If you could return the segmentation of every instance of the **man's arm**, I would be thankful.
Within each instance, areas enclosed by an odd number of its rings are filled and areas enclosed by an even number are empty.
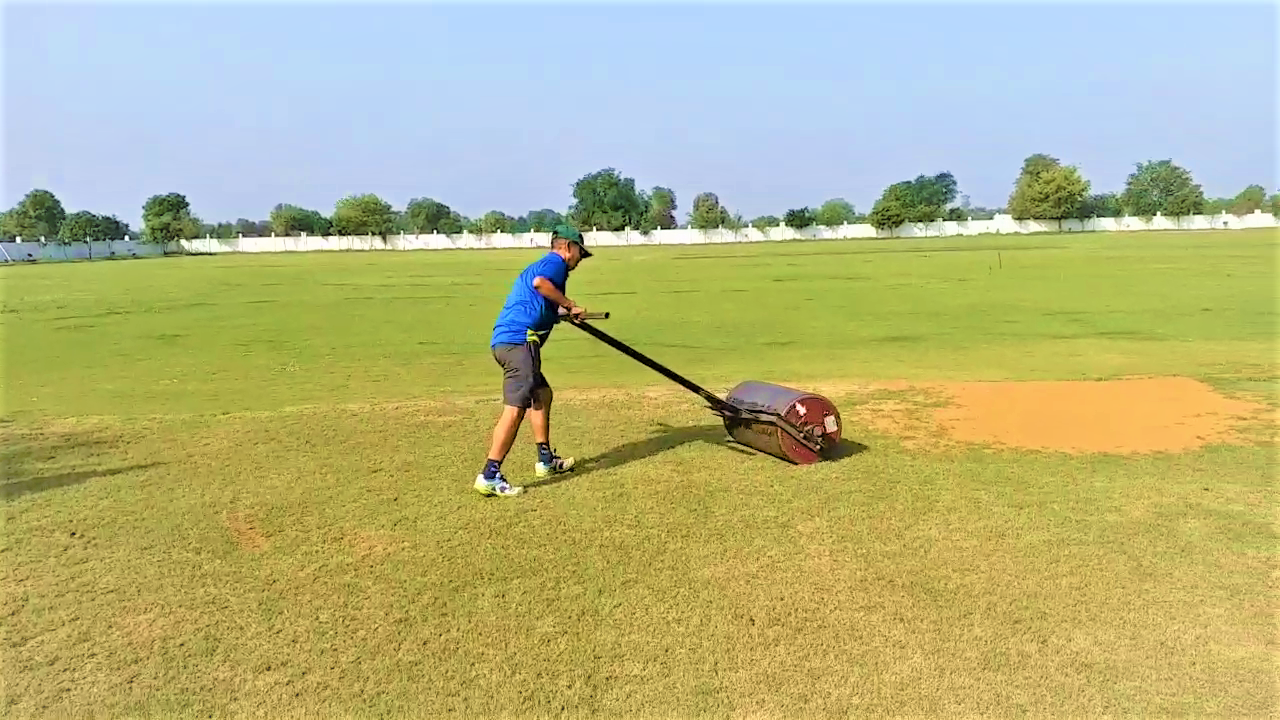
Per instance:
[[[572,312],[581,309],[578,305],[569,299],[557,289],[555,285],[547,278],[543,276],[537,276],[533,281],[532,285],[543,296],[551,300],[558,305]]]

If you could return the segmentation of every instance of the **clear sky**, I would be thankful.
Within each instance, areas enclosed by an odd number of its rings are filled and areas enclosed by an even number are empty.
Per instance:
[[[6,5],[4,12],[4,208],[35,186],[53,190],[68,208],[116,215],[139,229],[142,202],[151,194],[182,191],[202,220],[264,219],[277,201],[328,211],[342,195],[373,192],[400,208],[412,197],[430,196],[473,218],[495,208],[516,216],[536,208],[566,209],[577,177],[613,166],[646,188],[661,184],[675,189],[682,222],[696,193],[710,190],[748,219],[843,196],[865,213],[889,183],[949,169],[974,205],[1003,205],[1024,157],[1042,151],[1079,166],[1096,191],[1119,190],[1136,161],[1170,158],[1191,170],[1210,196],[1233,196],[1251,182],[1277,189],[1277,12],[1274,4],[915,4],[570,4],[554,6],[478,4],[196,4],[155,2],[135,5]]]

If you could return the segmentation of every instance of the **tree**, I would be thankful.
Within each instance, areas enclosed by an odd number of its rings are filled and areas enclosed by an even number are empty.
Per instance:
[[[1277,193],[1270,196],[1269,200],[1269,204],[1271,212],[1275,217],[1280,218],[1280,193]]]
[[[644,219],[639,228],[647,233],[656,229],[671,229],[677,226],[676,213],[677,206],[675,192],[669,188],[659,186],[655,186],[644,199],[647,204],[647,211]]]
[[[385,236],[393,232],[396,221],[396,215],[389,204],[374,194],[362,194],[344,197],[336,203],[332,218],[333,233],[344,236],[359,235],[372,235]]]
[[[879,230],[894,228],[908,222],[924,223],[943,218],[957,220],[967,216],[960,207],[952,207],[958,194],[958,185],[953,175],[948,171],[931,176],[919,175],[913,180],[894,183],[887,188],[873,206],[867,220]]]
[[[1170,216],[1178,216],[1198,214],[1204,210],[1206,202],[1201,186],[1194,182],[1190,172],[1167,159],[1137,163],[1135,169],[1127,178],[1125,189],[1120,198],[1125,212],[1132,216],[1151,217],[1158,213]]]
[[[12,238],[20,237],[26,240],[36,240],[42,237],[52,240],[57,238],[62,224],[66,217],[66,212],[61,202],[52,192],[42,189],[32,189],[16,205],[0,217],[0,236]]]
[[[459,216],[462,224],[462,231],[471,234],[483,234],[482,223],[482,219],[474,219],[463,216]]]
[[[971,219],[978,220],[988,220],[992,218],[1002,210],[998,209],[989,208],[982,206],[975,206],[971,204],[969,196],[961,193],[959,205],[948,210],[948,219],[952,219],[958,221],[962,221]]]
[[[264,237],[269,236],[272,232],[269,221],[254,221],[244,218],[238,218],[234,224],[234,233],[231,237],[242,235],[246,237]]]
[[[779,226],[781,221],[775,216],[769,215],[765,215],[756,218],[751,222],[751,226],[758,229],[762,229]]]
[[[989,220],[1004,211],[999,208],[990,208],[982,206],[973,206],[966,209],[962,208],[958,209],[958,219],[963,220],[971,219],[976,220]]]
[[[399,227],[406,232],[414,234],[427,234],[434,233],[454,234],[462,232],[463,224],[461,216],[444,203],[426,197],[411,199],[399,219]]]
[[[528,212],[528,223],[530,232],[549,232],[557,225],[564,223],[564,218],[562,214],[554,210],[547,208],[535,211]]]
[[[959,205],[948,210],[948,219],[962,221],[971,219],[980,220],[990,220],[993,216],[1001,211],[985,207],[972,205],[968,194],[961,194]]]
[[[640,228],[648,209],[641,195],[636,189],[634,179],[621,176],[614,168],[606,168],[582,177],[573,186],[574,201],[569,210],[569,222],[583,230],[593,228],[605,231],[623,230],[628,227]]]
[[[1202,213],[1209,215],[1219,215],[1228,212],[1234,202],[1233,198],[1206,198]]]
[[[204,223],[199,232],[200,234],[219,239],[234,239],[237,235],[237,231],[236,226],[232,223],[223,221],[214,224]]]
[[[1039,218],[1059,220],[1075,216],[1084,198],[1089,194],[1090,182],[1083,178],[1075,166],[1063,166],[1047,171],[1039,176],[1027,200],[1030,204],[1030,209],[1039,211]]]
[[[1036,153],[1025,158],[1018,180],[1025,178],[1033,178],[1038,175],[1051,169],[1062,166],[1060,162],[1056,157],[1043,153]]]
[[[480,219],[479,228],[481,234],[506,233],[510,232],[516,220],[502,212],[494,210],[487,213]]]
[[[731,222],[732,218],[729,212],[721,205],[717,195],[711,192],[699,193],[694,199],[690,219],[690,227],[703,230],[719,228]]]
[[[534,210],[513,220],[509,232],[516,233],[539,232],[549,232],[554,226],[563,222],[563,216],[554,210],[545,208],[540,210]]]
[[[144,204],[142,213],[143,225],[143,238],[146,242],[163,243],[198,237],[201,225],[199,219],[193,216],[188,200],[183,194],[172,192],[167,194],[151,196]]]
[[[1123,215],[1120,200],[1116,193],[1110,192],[1109,193],[1093,194],[1082,199],[1075,216],[1082,219],[1096,217],[1107,217],[1114,218]]]
[[[783,220],[788,227],[798,229],[802,229],[814,225],[816,220],[814,211],[807,206],[799,209],[790,209],[785,212]]]
[[[1232,200],[1227,211],[1236,216],[1242,216],[1263,208],[1267,203],[1266,190],[1260,185],[1254,184],[1247,187]]]
[[[67,216],[61,224],[59,232],[59,240],[65,243],[84,242],[95,239],[95,235],[98,227],[98,218],[94,213],[82,210]]]
[[[1016,219],[1059,219],[1076,217],[1089,190],[1089,182],[1080,176],[1078,169],[1073,166],[1063,166],[1057,158],[1043,154],[1037,154],[1027,157],[1009,199],[1009,212]]]
[[[856,210],[852,204],[841,198],[836,198],[826,201],[818,210],[815,217],[816,224],[823,226],[832,227],[855,222],[857,218]]]
[[[277,204],[270,213],[269,220],[271,230],[275,235],[286,236],[304,233],[311,235],[326,235],[330,232],[332,225],[330,220],[317,211],[303,208],[289,204]]]
[[[296,206],[288,204],[277,204],[272,209],[268,217],[272,233],[279,236],[288,236],[298,234],[302,229],[302,209]]]
[[[94,239],[116,241],[125,239],[133,234],[128,224],[120,220],[114,215],[97,215],[97,222],[94,235]]]
[[[461,214],[456,211],[451,211],[448,215],[441,219],[435,229],[436,232],[448,235],[457,234],[462,232],[467,221]]]
[[[120,240],[129,235],[130,231],[127,224],[120,221],[114,216],[103,216],[87,211],[79,211],[66,217],[60,227],[59,238],[63,243],[94,241],[111,241]]]
[[[914,201],[911,182],[904,181],[890,185],[876,202],[868,216],[868,222],[878,230],[894,229],[908,222],[912,216],[912,205]]]
[[[313,235],[328,235],[332,229],[332,223],[330,219],[326,217],[318,211],[310,209],[306,209],[303,216],[304,222],[309,221],[310,227],[306,232]]]
[[[944,216],[948,207],[954,202],[958,194],[957,182],[951,172],[944,172],[931,176],[920,175],[905,185],[909,199],[907,207],[909,222],[929,222]]]

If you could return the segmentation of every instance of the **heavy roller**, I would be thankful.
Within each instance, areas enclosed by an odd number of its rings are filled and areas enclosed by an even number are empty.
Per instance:
[[[727,432],[737,443],[797,465],[806,465],[829,459],[840,442],[843,427],[839,411],[829,399],[821,395],[766,382],[749,380],[739,383],[723,399],[592,325],[587,320],[609,319],[610,312],[584,313],[576,319],[562,313],[558,319],[571,324],[692,392],[706,402],[711,411],[722,418]]]

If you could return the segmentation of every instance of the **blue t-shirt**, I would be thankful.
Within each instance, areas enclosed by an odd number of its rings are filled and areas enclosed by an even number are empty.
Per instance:
[[[568,265],[561,256],[550,251],[545,256],[526,267],[517,278],[495,323],[491,340],[491,347],[501,344],[522,344],[532,339],[545,344],[555,323],[559,307],[549,299],[545,298],[533,285],[533,280],[539,276],[547,278],[561,293],[565,292],[568,276]]]

